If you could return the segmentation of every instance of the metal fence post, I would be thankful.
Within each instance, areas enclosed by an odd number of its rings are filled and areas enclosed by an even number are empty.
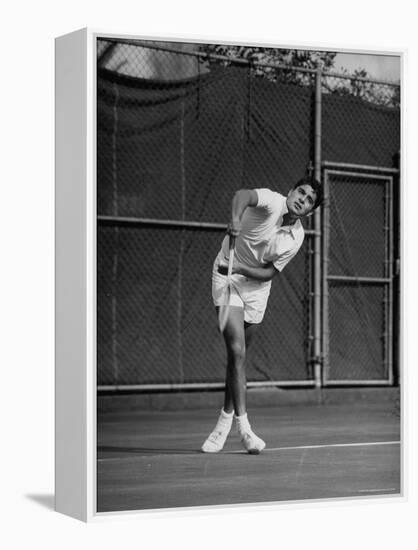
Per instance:
[[[327,170],[324,170],[322,185],[323,183],[322,225],[322,340],[322,385],[326,386],[329,378],[330,362],[329,351],[330,347],[329,343],[330,337],[329,308],[329,291],[328,276],[329,268],[330,220],[330,196],[329,175]]]
[[[314,310],[314,351],[313,364],[315,387],[321,387],[322,383],[322,366],[321,343],[321,289],[322,285],[321,276],[321,215],[320,210],[316,209],[314,216],[314,228],[315,232],[314,241],[314,302],[313,306]],[[321,179],[321,145],[322,137],[321,133],[322,121],[322,95],[321,91],[322,75],[322,70],[319,65],[316,72],[315,91],[315,100],[314,153],[314,169],[315,177],[319,182]]]
[[[114,230],[116,243],[112,260],[112,317],[111,321],[112,325],[112,350],[113,380],[114,384],[119,384],[119,356],[118,333],[118,299],[117,292],[119,264],[119,227],[115,226]],[[113,86],[115,96],[112,108],[113,112],[112,143],[112,213],[114,217],[118,217],[119,211],[118,174],[118,162],[117,145],[119,118],[118,110],[119,104],[119,89],[116,83]]]

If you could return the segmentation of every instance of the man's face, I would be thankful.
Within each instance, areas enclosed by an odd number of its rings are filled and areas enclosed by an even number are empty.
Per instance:
[[[289,213],[294,217],[300,218],[309,214],[313,210],[316,198],[316,194],[312,187],[308,184],[305,184],[290,190],[287,197],[287,205]]]

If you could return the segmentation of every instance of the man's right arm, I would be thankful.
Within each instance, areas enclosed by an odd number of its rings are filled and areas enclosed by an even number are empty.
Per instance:
[[[235,193],[232,202],[231,221],[229,225],[229,233],[233,236],[238,236],[241,230],[241,219],[244,212],[248,207],[253,207],[257,206],[258,200],[258,196],[256,190],[241,189]]]

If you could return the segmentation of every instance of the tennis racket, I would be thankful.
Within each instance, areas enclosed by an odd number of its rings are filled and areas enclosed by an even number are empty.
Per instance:
[[[230,235],[229,236],[229,256],[227,278],[226,284],[224,292],[224,296],[223,305],[219,306],[218,319],[218,324],[220,332],[223,333],[227,323],[230,309],[231,283],[232,271],[234,258],[235,246],[235,237]]]

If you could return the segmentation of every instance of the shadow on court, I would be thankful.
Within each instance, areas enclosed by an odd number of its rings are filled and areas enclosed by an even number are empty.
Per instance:
[[[242,450],[239,438],[234,428],[222,453],[210,455],[200,452],[200,447],[216,421],[217,410],[150,411],[101,413],[98,418],[97,461],[98,512],[235,504],[385,495],[396,495],[400,493],[400,418],[388,403],[353,403],[337,405],[290,405],[249,409],[254,430],[267,442],[267,449],[258,456],[249,455]]]

